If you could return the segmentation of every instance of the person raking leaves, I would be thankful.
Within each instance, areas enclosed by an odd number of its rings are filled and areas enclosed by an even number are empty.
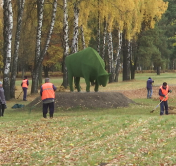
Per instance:
[[[167,116],[168,114],[168,94],[172,92],[169,88],[169,87],[166,82],[163,82],[163,83],[162,87],[161,85],[159,90],[160,102],[161,102],[160,105],[160,115],[164,115],[164,111]]]
[[[50,80],[49,78],[45,78],[45,82],[41,87],[40,93],[43,103],[43,118],[47,118],[48,107],[49,109],[50,118],[53,118],[54,110],[54,104],[55,94],[56,88],[51,82],[50,84]]]
[[[29,84],[29,80],[28,82],[27,76],[24,76],[24,78],[21,84],[23,91],[23,101],[27,101],[26,97],[27,99],[27,91]]]

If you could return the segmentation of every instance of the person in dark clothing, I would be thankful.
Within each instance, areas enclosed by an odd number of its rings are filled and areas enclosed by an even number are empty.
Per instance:
[[[159,90],[160,102],[161,102],[160,105],[160,115],[164,115],[164,111],[165,109],[165,114],[168,115],[168,93],[170,93],[173,91],[169,90],[169,87],[166,82],[163,82],[163,83],[162,87],[161,85]]]
[[[23,91],[23,101],[27,101],[26,97],[27,99],[27,91],[29,84],[29,80],[28,82],[27,76],[24,76],[24,78],[21,84]]]
[[[152,87],[152,83],[154,83],[154,82],[151,78],[150,76],[147,81],[147,98],[151,98],[153,93]]]
[[[4,111],[6,104],[5,98],[4,91],[1,80],[0,82],[0,117],[3,116],[4,116]]]
[[[41,87],[40,93],[43,103],[43,118],[47,118],[48,106],[49,108],[50,119],[51,118],[53,118],[54,110],[54,103],[55,95],[56,87],[51,83],[50,82],[49,78],[47,78],[46,77],[45,82]]]

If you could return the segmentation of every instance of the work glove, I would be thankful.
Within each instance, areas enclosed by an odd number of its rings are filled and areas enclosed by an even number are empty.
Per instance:
[[[171,91],[173,90],[169,90],[169,93],[173,92]]]

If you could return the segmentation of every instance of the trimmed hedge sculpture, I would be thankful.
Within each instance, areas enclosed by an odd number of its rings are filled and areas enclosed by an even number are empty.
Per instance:
[[[87,48],[81,51],[70,55],[66,57],[66,64],[68,71],[68,78],[70,89],[70,91],[73,91],[73,76],[74,78],[75,84],[78,92],[80,92],[80,77],[82,77],[85,79],[86,85],[86,91],[89,92],[90,92],[90,83],[95,83],[95,87],[93,91],[98,92],[99,85],[101,85],[104,87],[106,86],[109,78],[109,75],[105,69],[105,64],[103,60],[100,56],[97,51],[90,47]]]

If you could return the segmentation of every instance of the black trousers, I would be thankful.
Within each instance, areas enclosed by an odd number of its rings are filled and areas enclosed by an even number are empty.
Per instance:
[[[46,118],[47,117],[48,109],[49,107],[49,112],[51,119],[53,117],[54,111],[54,102],[50,102],[52,103],[43,103],[43,117]]]
[[[27,88],[23,87],[23,100],[26,100],[27,94]]]
[[[0,116],[3,116],[4,114],[5,104],[0,103]]]
[[[160,104],[160,115],[164,115],[164,111],[165,109],[165,114],[168,115],[168,101],[162,101]],[[160,99],[160,101],[161,101],[161,100]]]

